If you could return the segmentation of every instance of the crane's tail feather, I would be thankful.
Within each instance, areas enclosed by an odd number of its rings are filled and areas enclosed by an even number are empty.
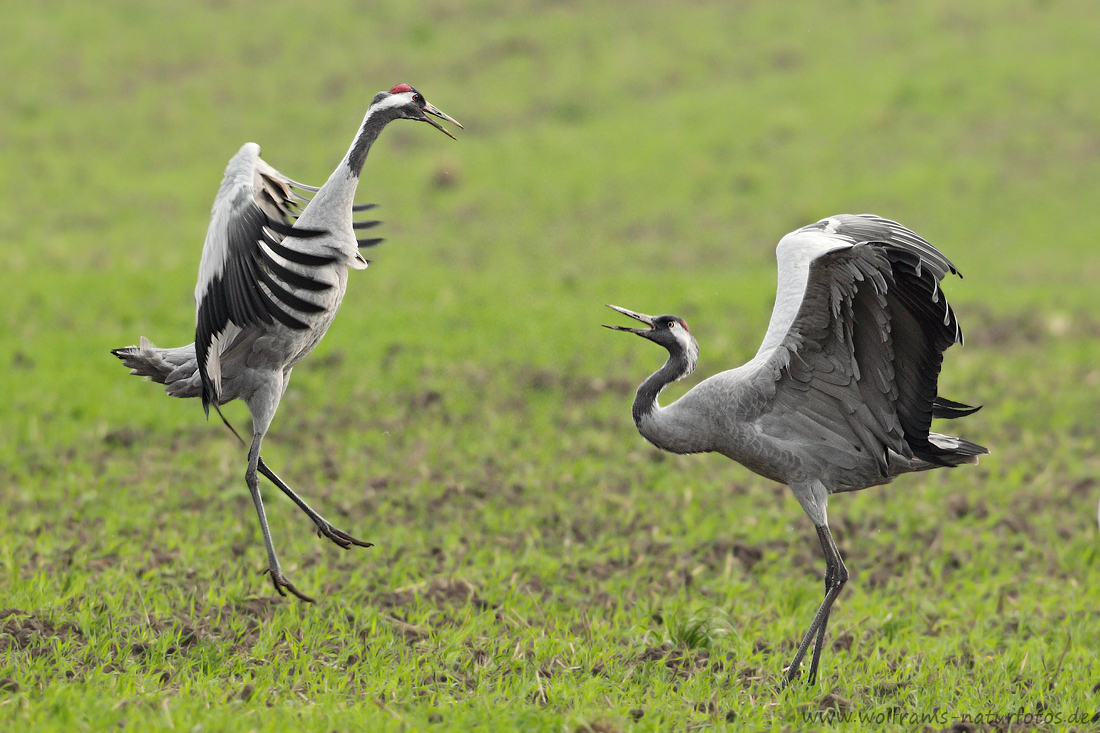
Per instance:
[[[139,345],[114,349],[110,352],[122,361],[124,365],[130,369],[133,375],[147,377],[155,382],[166,385],[165,390],[170,396],[182,398],[197,397],[202,396],[202,387],[194,343],[181,347],[164,349],[155,347],[147,338],[141,337]],[[231,425],[222,413],[217,402],[211,402],[224,424],[243,445],[247,445],[236,429]]]
[[[964,464],[978,464],[978,456],[988,454],[989,450],[981,445],[956,437],[929,432],[929,441],[935,448],[939,449],[937,457],[944,462],[944,465],[953,466]]]
[[[124,365],[130,369],[133,375],[147,377],[156,382],[165,385],[165,391],[171,396],[182,398],[197,397],[201,395],[201,381],[198,374],[198,368],[194,344],[173,348],[157,348],[143,336],[137,346],[114,349],[110,352],[122,361]]]

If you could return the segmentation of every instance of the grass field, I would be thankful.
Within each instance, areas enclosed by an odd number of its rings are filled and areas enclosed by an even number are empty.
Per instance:
[[[0,502],[0,730],[465,730],[642,731],[702,729],[1097,730],[1100,710],[1100,309],[1100,15],[1090,2],[471,2],[302,4],[22,3],[6,8],[0,91],[0,256]],[[940,392],[985,408],[951,429],[993,449],[980,466],[900,478],[894,485],[833,498],[829,518],[853,577],[835,606],[819,683],[778,690],[781,671],[820,599],[823,562],[811,525],[788,492],[721,457],[664,455],[640,439],[629,417],[634,387],[664,359],[656,347],[598,327],[616,318],[603,303],[685,317],[703,348],[698,372],[663,397],[671,401],[700,379],[749,359],[763,336],[775,291],[774,245],[785,232],[833,213],[869,211],[902,221],[941,248],[967,277],[944,282],[968,339],[947,354]],[[386,240],[367,272],[354,272],[335,327],[296,372],[264,448],[269,463],[333,522],[377,546],[346,553],[313,535],[311,522],[265,485],[271,527],[288,576],[318,604],[279,598],[263,576],[264,550],[244,480],[245,451],[200,408],[129,376],[108,351],[146,336],[165,347],[193,340],[193,287],[211,202],[225,163],[244,141],[259,141],[267,161],[295,179],[322,182],[343,154],[373,94],[406,81],[466,126],[456,143],[422,125],[394,123],[368,158],[358,200],[380,202]],[[247,411],[233,403],[226,416],[247,427]]]

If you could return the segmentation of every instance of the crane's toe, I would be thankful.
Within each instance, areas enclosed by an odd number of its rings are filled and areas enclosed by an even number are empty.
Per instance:
[[[362,541],[335,527],[326,521],[323,520],[317,524],[317,535],[326,537],[345,550],[350,548],[353,545],[361,547],[372,547],[373,543]]]
[[[286,596],[284,589],[288,591],[301,600],[310,603],[315,603],[313,598],[304,594],[300,591],[283,575],[281,571],[268,568],[261,572],[261,574],[269,574],[271,578],[276,591],[282,596]]]

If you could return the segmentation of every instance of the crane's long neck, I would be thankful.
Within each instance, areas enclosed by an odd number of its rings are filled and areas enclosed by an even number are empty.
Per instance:
[[[358,133],[342,164],[341,169],[346,166],[349,174],[358,180],[370,149],[384,127],[395,118],[391,108],[380,108],[373,104],[368,110]]]
[[[360,128],[351,146],[340,164],[314,197],[308,208],[317,209],[327,209],[347,219],[349,230],[351,219],[351,208],[361,172],[371,147],[385,126],[396,118],[392,107],[373,105],[368,109]]]
[[[657,400],[660,393],[666,386],[690,373],[693,366],[689,361],[684,351],[671,352],[669,358],[661,368],[645,380],[637,390],[632,410],[633,418],[637,426],[641,427],[643,419],[656,414],[660,410]]]
[[[659,393],[671,383],[689,374],[694,370],[698,355],[697,347],[690,352],[681,349],[671,350],[669,358],[661,368],[644,381],[637,391],[632,410],[633,419],[639,431],[645,438],[658,447],[675,453],[691,453],[709,450],[709,445],[702,439],[706,437],[699,430],[699,416],[692,415],[690,407],[682,399],[665,408],[660,407],[657,402]]]

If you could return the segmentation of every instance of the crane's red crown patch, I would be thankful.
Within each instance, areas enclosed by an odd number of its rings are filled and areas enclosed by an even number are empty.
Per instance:
[[[402,83],[395,86],[390,90],[390,94],[396,94],[413,91],[412,87],[407,84]]]

